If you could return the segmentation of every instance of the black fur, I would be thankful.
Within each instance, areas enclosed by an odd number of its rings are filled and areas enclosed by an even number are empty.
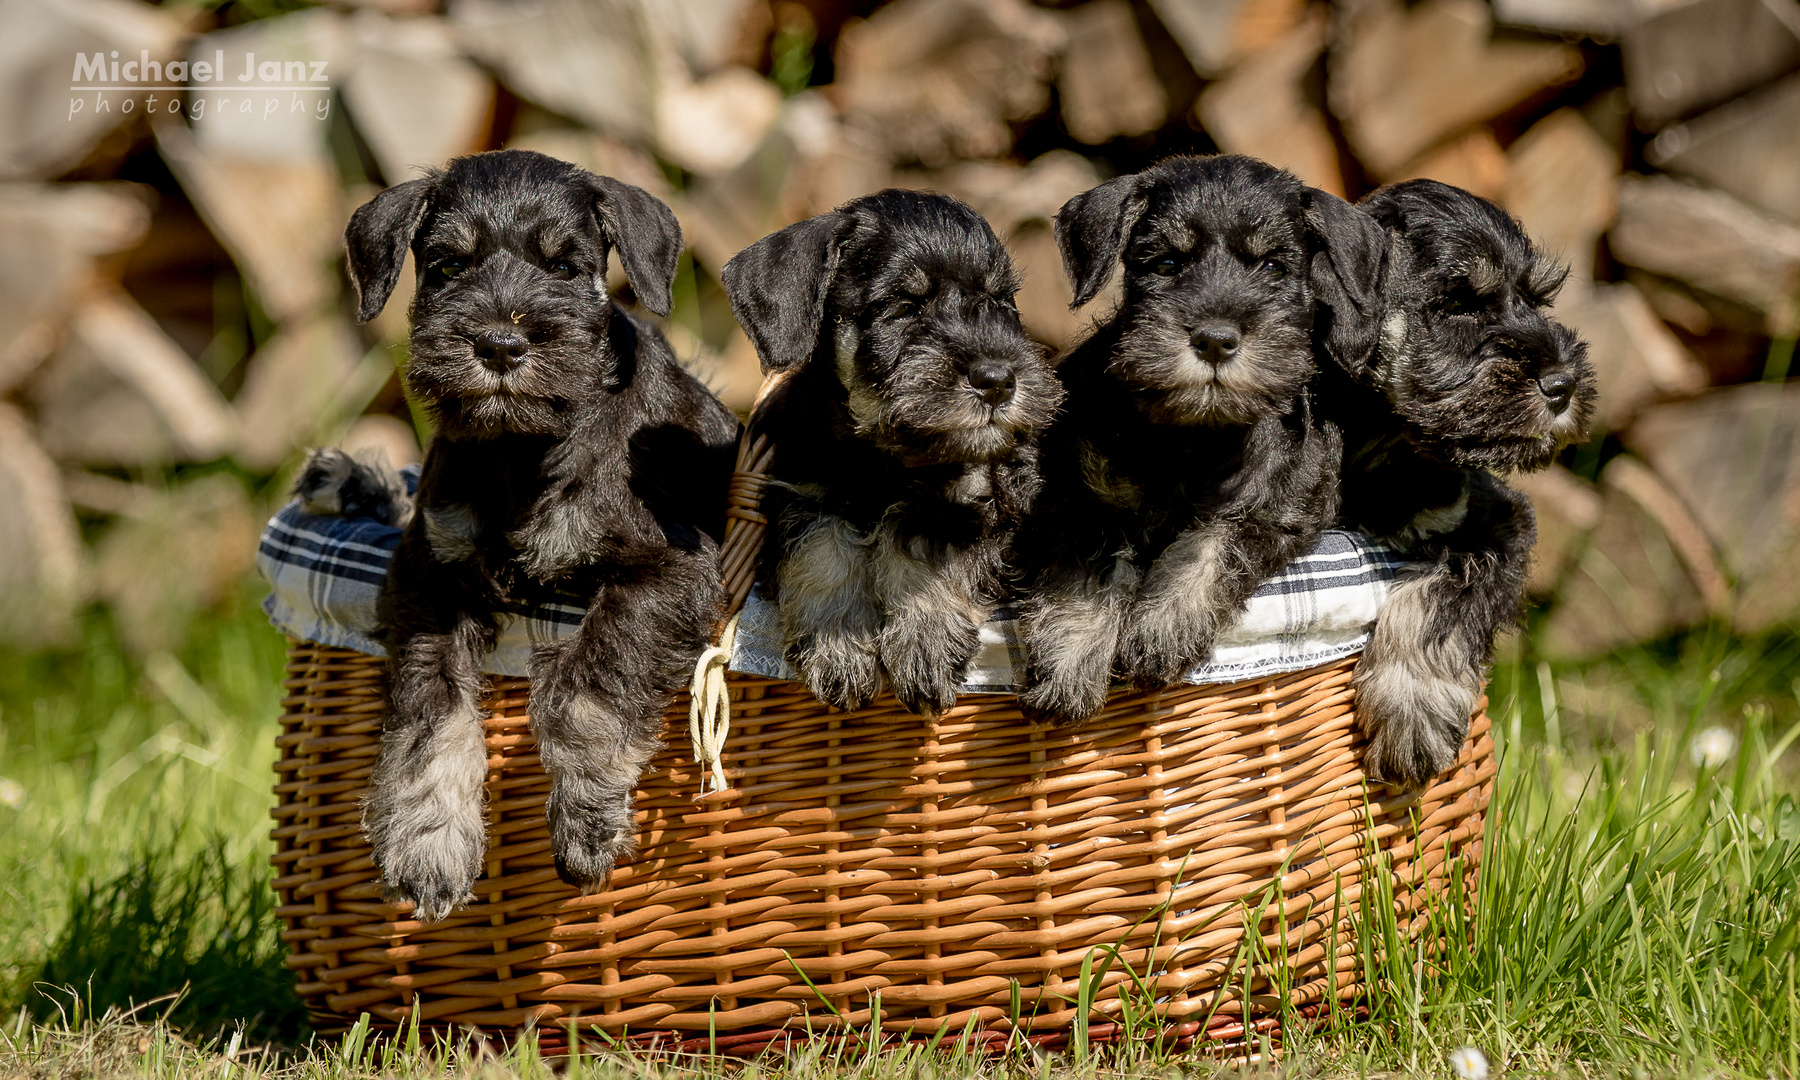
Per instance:
[[[772,520],[763,587],[780,600],[786,655],[819,699],[844,710],[861,707],[878,693],[882,672],[906,708],[928,714],[950,708],[977,645],[977,630],[999,596],[1002,554],[1037,486],[1034,437],[1053,417],[1061,392],[1039,350],[1025,337],[1014,302],[1018,281],[1009,255],[983,218],[946,196],[890,189],[768,236],[729,261],[722,276],[735,313],[759,351],[766,372],[787,373],[751,422],[772,437],[777,453],[765,507]]]
[[[1565,269],[1535,249],[1519,225],[1493,204],[1449,185],[1421,179],[1383,188],[1359,206],[1385,237],[1380,311],[1364,312],[1321,376],[1321,406],[1344,430],[1343,524],[1395,544],[1413,560],[1390,596],[1356,674],[1358,718],[1371,740],[1367,766],[1373,775],[1403,784],[1421,784],[1450,767],[1462,745],[1498,632],[1518,621],[1536,528],[1530,502],[1489,472],[1543,468],[1563,446],[1586,437],[1597,393],[1582,341],[1543,311],[1564,279]]]
[[[1261,581],[1310,548],[1337,512],[1338,433],[1314,415],[1307,387],[1315,375],[1312,267],[1335,268],[1359,296],[1373,288],[1352,257],[1331,262],[1354,212],[1275,167],[1241,156],[1174,159],[1077,196],[1057,214],[1056,231],[1078,304],[1096,294],[1122,260],[1125,294],[1119,311],[1059,364],[1069,405],[1041,444],[1046,487],[1018,542],[1029,585],[1024,627],[1030,662],[1022,703],[1029,712],[1060,721],[1083,720],[1101,709],[1113,674],[1146,688],[1170,685],[1206,657]]]
[[[532,660],[531,724],[552,788],[546,809],[559,877],[585,889],[602,883],[636,838],[630,802],[640,771],[658,745],[665,699],[683,680],[721,603],[715,546],[737,432],[733,416],[679,366],[657,330],[612,303],[605,292],[606,257],[615,250],[644,305],[665,314],[682,239],[671,211],[644,191],[539,154],[508,151],[455,159],[441,172],[387,190],[355,212],[345,237],[364,320],[381,311],[410,244],[419,272],[406,386],[440,423],[425,455],[414,517],[403,534],[380,600],[379,626],[390,654],[389,710],[363,816],[378,870],[394,895],[415,901],[420,919],[440,919],[470,895],[485,848],[480,662],[495,640],[494,612],[558,597],[577,597],[589,612],[574,636],[539,648]]]

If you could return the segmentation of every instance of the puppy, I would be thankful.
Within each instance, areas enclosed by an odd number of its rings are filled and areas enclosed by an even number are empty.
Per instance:
[[[414,900],[419,919],[440,920],[465,899],[482,868],[485,838],[481,659],[495,642],[494,612],[572,594],[589,606],[575,635],[540,647],[531,659],[531,724],[552,787],[546,809],[558,875],[585,890],[601,883],[634,843],[631,792],[658,743],[664,699],[682,680],[721,603],[715,547],[738,427],[732,415],[678,366],[658,331],[610,301],[605,285],[608,254],[616,252],[642,304],[665,315],[682,241],[669,208],[638,188],[535,153],[507,151],[454,159],[444,170],[385,190],[355,213],[346,232],[349,268],[365,322],[379,313],[396,284],[409,245],[418,268],[406,386],[438,421],[424,458],[414,513],[401,538],[378,607],[379,630],[390,653],[389,708],[362,818],[376,865],[392,897]]]
[[[1339,433],[1316,417],[1307,391],[1314,374],[1313,280],[1356,270],[1333,259],[1334,247],[1379,235],[1372,223],[1342,200],[1308,188],[1289,173],[1248,157],[1179,157],[1076,196],[1060,210],[1054,227],[1078,305],[1092,299],[1122,261],[1125,289],[1119,310],[1059,364],[1069,406],[1042,442],[1045,489],[1019,540],[1029,585],[1023,623],[1030,664],[1021,701],[1030,713],[1061,721],[1082,721],[1101,709],[1114,673],[1143,688],[1169,686],[1207,656],[1261,581],[1307,550],[1337,514]]]
[[[1382,241],[1357,256],[1381,267],[1377,289],[1333,292],[1322,301],[1342,317],[1329,336],[1320,399],[1345,436],[1342,524],[1388,541],[1413,559],[1386,602],[1355,675],[1357,715],[1370,740],[1368,767],[1372,775],[1405,785],[1421,784],[1450,767],[1465,738],[1497,632],[1519,619],[1536,527],[1530,502],[1491,473],[1544,468],[1563,446],[1586,438],[1597,394],[1583,342],[1544,313],[1567,271],[1534,247],[1517,223],[1496,206],[1463,190],[1425,179],[1382,188],[1359,205],[1383,230]]]
[[[785,652],[803,681],[824,703],[846,710],[863,706],[878,693],[882,671],[902,704],[915,713],[938,713],[952,706],[984,621],[999,597],[1003,553],[1037,486],[1034,438],[1053,418],[1062,393],[1039,349],[1025,336],[1014,301],[1019,281],[1007,251],[984,220],[964,204],[943,195],[888,189],[779,231],[733,257],[722,276],[734,312],[758,351],[765,372],[784,376],[757,413],[752,429],[768,432],[777,451],[765,508],[772,521],[763,587],[779,601]]]

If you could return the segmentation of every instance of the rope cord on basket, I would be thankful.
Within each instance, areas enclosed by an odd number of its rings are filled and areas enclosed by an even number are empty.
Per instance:
[[[690,734],[695,762],[710,773],[702,778],[702,794],[730,786],[723,767],[723,749],[730,730],[730,704],[725,676],[732,654],[740,610],[754,583],[768,521],[759,508],[775,451],[766,435],[754,434],[756,410],[785,377],[785,373],[773,373],[765,377],[740,443],[727,495],[725,531],[719,550],[726,605],[714,627],[713,645],[704,650],[697,661],[690,687]]]
[[[702,794],[725,790],[729,785],[723,766],[722,753],[730,728],[730,704],[725,675],[732,653],[739,617],[734,613],[720,633],[718,643],[704,650],[697,661],[690,690],[689,731],[695,761],[702,771]]]

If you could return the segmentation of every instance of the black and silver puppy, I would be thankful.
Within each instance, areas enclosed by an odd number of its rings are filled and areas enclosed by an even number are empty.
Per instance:
[[[1518,621],[1536,531],[1527,497],[1498,481],[1491,473],[1544,468],[1563,446],[1586,437],[1597,393],[1582,341],[1545,314],[1567,271],[1534,246],[1515,220],[1486,200],[1439,182],[1418,179],[1381,189],[1359,206],[1384,228],[1383,243],[1360,256],[1383,267],[1379,289],[1330,297],[1347,316],[1326,342],[1334,361],[1322,375],[1321,401],[1344,432],[1343,524],[1394,544],[1412,560],[1387,599],[1355,675],[1357,714],[1370,742],[1370,773],[1399,784],[1421,784],[1451,766],[1464,741],[1498,631]]]
[[[406,385],[439,424],[425,455],[414,515],[403,533],[379,602],[379,626],[390,655],[389,709],[362,819],[376,865],[392,896],[414,900],[419,919],[439,920],[466,899],[481,870],[485,844],[481,661],[496,637],[495,612],[568,595],[588,600],[588,613],[574,636],[540,647],[532,658],[531,725],[552,786],[546,809],[558,875],[583,889],[603,882],[636,839],[630,797],[657,745],[665,696],[681,683],[720,605],[715,546],[737,431],[734,417],[678,365],[658,331],[611,302],[605,284],[608,255],[616,252],[643,305],[666,314],[682,238],[670,209],[643,190],[542,155],[509,150],[452,160],[444,170],[388,189],[355,212],[346,234],[350,270],[365,321],[379,313],[395,286],[409,246],[419,268]]]
[[[952,706],[983,622],[1000,596],[1003,551],[1037,488],[1034,438],[1054,416],[1062,392],[1040,350],[1025,336],[1014,301],[1019,281],[1008,252],[979,214],[952,198],[929,193],[888,189],[772,234],[732,258],[722,275],[734,312],[759,353],[765,372],[785,376],[759,408],[751,429],[769,434],[776,450],[765,508],[772,520],[763,586],[779,601],[785,652],[807,686],[827,705],[860,708],[877,694],[882,672],[904,706],[918,713],[938,713]]]
[[[1114,674],[1147,689],[1170,685],[1209,655],[1219,634],[1237,618],[1258,584],[1309,548],[1337,513],[1339,434],[1312,409],[1308,387],[1314,376],[1314,279],[1356,271],[1332,257],[1338,245],[1365,241],[1375,227],[1346,202],[1307,187],[1285,171],[1244,156],[1179,157],[1097,187],[1063,206],[1055,229],[1078,305],[1094,297],[1122,260],[1125,292],[1118,312],[1061,361],[1058,372],[1069,394],[1067,409],[1042,442],[1046,486],[1018,544],[1029,587],[1023,625],[1030,661],[1022,704],[1034,714],[1065,722],[1086,719],[1101,709]]]

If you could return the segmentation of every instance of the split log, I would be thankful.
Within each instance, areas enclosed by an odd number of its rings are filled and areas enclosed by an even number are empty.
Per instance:
[[[1601,432],[1623,429],[1640,410],[1653,403],[1697,394],[1707,386],[1707,372],[1661,321],[1633,285],[1619,283],[1572,290],[1557,303],[1554,315],[1577,332],[1588,344],[1588,357],[1596,372],[1600,400],[1594,426]]]
[[[1745,204],[1726,193],[1667,177],[1626,176],[1621,180],[1618,217],[1609,237],[1611,251],[1620,262],[1685,282],[1697,288],[1746,305],[1764,314],[1771,335],[1791,334],[1800,324],[1795,299],[1800,293],[1800,229]]]
[[[148,193],[131,184],[62,185],[8,184],[0,187],[0,248],[9,254],[0,264],[0,391],[9,390],[26,378],[51,353],[68,314],[93,279],[93,256],[129,249],[144,236],[149,223]]]
[[[1329,19],[1322,10],[1313,12],[1283,38],[1245,59],[1230,75],[1206,87],[1195,104],[1195,116],[1222,150],[1257,157],[1292,171],[1308,184],[1341,196],[1345,193],[1336,147],[1322,112],[1306,97],[1304,82],[1324,48],[1329,27]]]
[[[1239,61],[1269,47],[1292,31],[1304,16],[1305,0],[1148,0],[1151,8],[1182,50],[1198,75],[1214,79],[1227,73]]]
[[[495,87],[485,72],[458,53],[450,24],[438,19],[390,20],[365,11],[350,20],[350,32],[357,44],[353,69],[340,87],[345,103],[381,169],[383,179],[391,185],[410,179],[450,158],[479,150],[491,120]]]
[[[1496,21],[1502,25],[1558,34],[1579,34],[1613,41],[1661,9],[1671,5],[1671,0],[1493,0]]]
[[[209,158],[331,165],[328,116],[333,105],[334,78],[354,63],[354,47],[348,35],[346,16],[325,8],[313,8],[209,33],[192,41],[188,56],[190,67],[202,63],[216,65],[206,91],[193,90],[188,107],[193,141]],[[161,115],[159,129],[182,126],[175,116]]]
[[[647,143],[654,135],[654,104],[658,73],[655,43],[642,6],[637,0],[546,0],[526,5],[507,0],[452,0],[449,11],[463,49],[495,70],[511,90],[550,109],[622,139]]]
[[[1003,156],[1013,148],[1011,123],[1040,114],[1048,103],[1052,60],[1067,45],[1061,20],[1053,13],[1030,7],[1021,0],[902,0],[879,9],[864,22],[846,25],[837,42],[835,95],[848,120],[884,142],[894,162],[918,162],[935,167],[955,158],[981,159]]]
[[[1637,122],[1646,130],[1656,130],[1669,123],[1724,102],[1800,65],[1800,4],[1793,0],[1699,0],[1670,8],[1634,26],[1621,41],[1625,81]]]
[[[1104,143],[1120,136],[1140,135],[1160,128],[1168,114],[1167,94],[1157,77],[1128,0],[1092,0],[1065,13],[1066,50],[1062,57],[1058,81],[1065,128],[1079,141],[1091,145]]]
[[[1537,643],[1550,659],[1588,659],[1627,645],[1654,640],[1723,614],[1731,602],[1728,584],[1705,535],[1681,501],[1643,462],[1624,454],[1608,464],[1600,479],[1601,515],[1585,547],[1563,583]]]
[[[146,101],[154,98],[161,108],[174,99],[168,91],[71,89],[76,86],[108,86],[124,81],[112,72],[113,57],[135,66],[146,51],[160,74],[166,62],[178,58],[180,41],[187,35],[179,20],[166,10],[130,0],[65,0],[59,3],[13,0],[0,6],[6,31],[0,38],[0,99],[8,103],[6,124],[0,128],[0,180],[47,179],[74,167],[116,126],[145,113]],[[97,52],[102,57],[103,75],[77,77],[80,59],[92,59]]]
[[[8,508],[0,517],[0,641],[14,647],[37,649],[71,640],[75,634],[85,560],[77,523],[61,484],[56,464],[35,440],[30,425],[16,407],[0,401],[0,504]]]
[[[697,82],[678,75],[666,81],[656,103],[657,143],[665,156],[687,170],[707,176],[717,176],[732,171],[749,159],[774,127],[782,111],[782,95],[774,85],[747,68],[733,65]]]
[[[74,314],[62,346],[29,386],[28,395],[37,413],[40,441],[56,460],[79,465],[140,468],[213,460],[227,453],[238,432],[228,404],[191,358],[159,328],[155,321],[123,293],[104,289],[85,298]]]
[[[1492,132],[1484,126],[1477,126],[1459,137],[1434,149],[1419,159],[1402,168],[1393,179],[1397,181],[1418,178],[1428,178],[1462,188],[1486,199],[1498,201],[1502,196],[1508,180],[1508,159]]]
[[[1575,78],[1583,67],[1580,51],[1562,44],[1490,40],[1492,16],[1481,0],[1430,0],[1409,11],[1396,0],[1366,0],[1345,17],[1343,44],[1333,52],[1329,65],[1329,105],[1343,121],[1345,134],[1365,165],[1378,177],[1389,178],[1430,147],[1463,128],[1496,115],[1549,87]]]
[[[395,469],[422,462],[422,454],[417,434],[412,426],[399,418],[385,413],[371,413],[357,417],[349,426],[340,442],[342,448],[353,455],[373,452]]]
[[[342,423],[346,404],[353,404],[350,415],[359,414],[366,403],[344,401],[362,366],[362,350],[350,326],[337,313],[328,313],[286,326],[251,357],[243,387],[234,401],[240,419],[240,435],[234,455],[240,463],[255,471],[272,472],[298,447],[312,441],[335,423]],[[390,371],[384,366],[378,374],[384,379]],[[370,380],[376,375],[371,361]]]
[[[1624,436],[1634,453],[1642,455],[1691,511],[1737,582],[1734,624],[1743,633],[1761,632],[1800,615],[1800,385],[1754,384],[1716,390],[1692,401],[1660,406],[1645,413]]]
[[[1538,534],[1528,586],[1529,595],[1540,597],[1552,596],[1567,570],[1573,565],[1602,516],[1602,499],[1593,485],[1560,466],[1554,466],[1541,472],[1521,474],[1508,478],[1507,482],[1525,493],[1530,499],[1536,514]]]
[[[1795,223],[1800,223],[1800,74],[1663,131],[1648,146],[1645,158],[1656,167],[1694,177]]]
[[[1538,246],[1568,261],[1571,283],[1565,289],[1580,289],[1592,280],[1598,240],[1615,219],[1620,160],[1618,151],[1602,139],[1575,110],[1563,109],[1538,122],[1514,143],[1507,153],[1506,181],[1500,200],[1509,212],[1517,217]]]

